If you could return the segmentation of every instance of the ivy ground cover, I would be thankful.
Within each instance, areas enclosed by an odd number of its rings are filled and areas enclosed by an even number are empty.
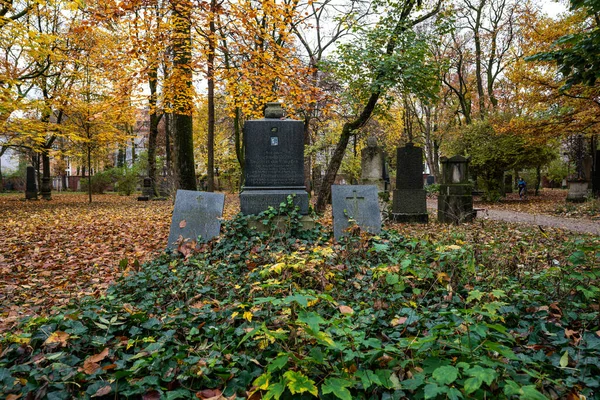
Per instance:
[[[495,224],[426,228],[399,226],[372,238],[357,230],[343,243],[333,243],[329,229],[318,226],[314,230],[300,232],[294,210],[287,209],[288,228],[284,233],[256,231],[248,227],[248,220],[240,216],[226,223],[222,237],[185,256],[166,253],[122,276],[101,297],[76,299],[53,315],[25,320],[20,328],[3,336],[0,352],[0,397],[7,398],[255,398],[276,399],[299,398],[349,399],[354,398],[515,398],[526,399],[563,398],[600,398],[600,330],[598,300],[600,293],[600,239],[588,236],[571,237],[559,232]],[[266,227],[272,226],[273,212],[262,216]]]

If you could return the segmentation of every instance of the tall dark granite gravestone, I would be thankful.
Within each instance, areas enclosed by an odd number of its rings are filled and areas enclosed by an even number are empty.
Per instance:
[[[27,167],[26,184],[26,191],[25,195],[27,200],[37,200],[38,198],[37,192],[36,175],[35,169],[32,165]]]
[[[334,230],[334,236],[337,241],[343,236],[344,232],[350,225],[350,218],[361,228],[370,233],[377,234],[381,233],[381,217],[378,198],[378,188],[374,185],[332,185],[332,210]]]
[[[294,202],[300,209],[301,214],[308,214],[308,194],[304,185],[304,134],[302,121],[282,119],[284,115],[280,103],[268,103],[264,119],[247,121],[244,126],[245,164],[244,173],[244,185],[240,194],[240,204],[241,212],[246,215],[257,214],[266,210],[271,206],[277,209],[281,203],[286,201],[289,195],[295,195]]]
[[[177,191],[167,247],[173,249],[177,248],[177,243],[180,239],[196,241],[198,237],[207,241],[219,235],[225,198],[224,194],[184,190]]]
[[[393,196],[393,204],[392,215],[394,220],[398,222],[409,222],[428,223],[428,217],[426,199],[426,192],[423,187],[423,150],[419,147],[415,147],[411,142],[404,147],[397,149],[397,164],[396,187]]]
[[[458,155],[451,158],[442,157],[440,161],[442,165],[442,182],[440,186],[440,192],[438,196],[438,221],[445,223],[452,223],[456,224],[471,221],[475,218],[475,214],[473,210],[473,197],[472,195],[473,187],[469,180],[468,172],[469,159]]]
[[[504,193],[506,194],[510,193],[513,193],[513,180],[512,175],[508,174],[504,176]]]

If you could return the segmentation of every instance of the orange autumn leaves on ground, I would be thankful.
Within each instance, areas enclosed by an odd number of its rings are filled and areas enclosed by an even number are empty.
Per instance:
[[[20,318],[26,315],[43,314],[55,306],[67,303],[70,299],[100,293],[124,271],[125,265],[120,266],[121,260],[127,259],[130,267],[137,259],[140,263],[150,260],[166,248],[173,207],[172,201],[137,202],[136,196],[103,195],[95,196],[92,204],[87,203],[87,195],[82,193],[54,194],[52,201],[23,201],[23,194],[0,195],[0,301],[0,332],[7,330]],[[236,195],[227,195],[224,218],[229,219],[239,211],[239,202]]]
[[[104,289],[120,273],[119,262],[123,259],[145,261],[153,257],[157,251],[165,248],[169,228],[172,206],[171,202],[137,202],[134,197],[111,195],[97,196],[91,205],[86,203],[87,197],[83,194],[58,194],[49,202],[44,201],[30,202],[21,201],[22,195],[0,196],[0,289],[0,332],[19,317],[49,310],[52,306],[66,303],[71,298],[91,294]]]

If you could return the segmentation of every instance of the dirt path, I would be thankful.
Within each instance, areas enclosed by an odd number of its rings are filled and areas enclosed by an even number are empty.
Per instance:
[[[477,219],[488,219],[508,222],[551,227],[567,230],[574,232],[600,235],[600,222],[591,221],[558,217],[540,214],[533,214],[521,212],[498,210],[492,208],[488,208],[478,212]],[[427,199],[427,205],[428,209],[437,210],[437,199]]]

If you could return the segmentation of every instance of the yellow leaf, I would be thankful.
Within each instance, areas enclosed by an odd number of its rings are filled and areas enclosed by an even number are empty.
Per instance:
[[[246,311],[245,313],[244,311],[243,318],[245,319],[249,322],[251,322],[253,315],[250,311]]]
[[[390,324],[394,327],[405,323],[407,321],[407,317],[397,317],[392,320]]]
[[[67,342],[67,341],[70,336],[68,333],[60,331],[55,331],[48,337],[44,343],[44,345],[47,345],[55,343],[59,343],[62,347],[66,346]]]

